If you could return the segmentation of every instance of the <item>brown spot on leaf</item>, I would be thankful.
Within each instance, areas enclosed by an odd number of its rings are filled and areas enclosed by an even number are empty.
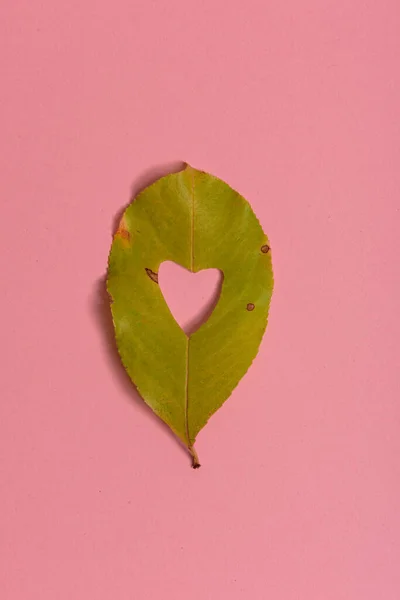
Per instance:
[[[126,222],[124,216],[123,216],[120,222],[117,230],[115,235],[119,235],[122,239],[129,241],[130,239],[130,232],[128,231]]]
[[[252,303],[248,303],[246,308],[247,308],[248,311],[253,311],[255,307],[256,306]]]
[[[270,248],[270,246],[266,244],[261,247],[261,252],[266,254],[267,253],[269,252]]]
[[[151,269],[147,268],[145,268],[145,270],[147,274],[150,278],[151,279],[156,283],[158,283],[158,273],[153,272]]]

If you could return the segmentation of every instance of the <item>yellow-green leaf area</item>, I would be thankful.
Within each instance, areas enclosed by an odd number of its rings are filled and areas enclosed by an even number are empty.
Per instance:
[[[144,400],[173,431],[188,448],[193,458],[193,466],[199,466],[194,446],[197,434],[228,397],[246,372],[257,353],[266,325],[273,288],[273,279],[269,241],[248,202],[221,179],[188,166],[183,171],[163,177],[144,190],[126,209],[111,247],[107,282],[118,350],[123,364]],[[210,268],[220,268],[224,276],[220,298],[211,316],[199,329],[189,336],[177,324],[166,303],[158,283],[158,270],[163,261],[173,261],[194,272]]]

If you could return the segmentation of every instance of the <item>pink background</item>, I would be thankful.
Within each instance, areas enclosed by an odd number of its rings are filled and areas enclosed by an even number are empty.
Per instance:
[[[249,0],[163,1],[3,0],[0,9],[1,99],[1,216],[0,585],[1,600],[368,600],[400,598],[400,460],[399,359],[400,353],[399,202],[400,8],[397,0]],[[179,167],[181,160],[222,177],[249,200],[271,239],[276,283],[268,330],[257,360],[233,395],[198,438],[197,448],[203,465],[199,471],[190,470],[188,458],[169,433],[136,398],[110,344],[109,315],[101,284],[116,217],[132,194],[160,174]],[[175,306],[186,288],[177,274]]]

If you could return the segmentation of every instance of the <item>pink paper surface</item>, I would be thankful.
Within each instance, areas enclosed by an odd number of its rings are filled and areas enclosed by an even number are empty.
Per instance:
[[[1,274],[0,487],[0,596],[2,600],[396,600],[400,599],[400,411],[399,368],[400,250],[399,203],[400,9],[397,0],[304,0],[106,1],[3,0],[0,9],[1,102],[0,119],[1,191],[0,250]],[[102,284],[115,220],[134,192],[183,162],[218,175],[248,199],[270,238],[276,282],[268,330],[256,361],[229,400],[198,437],[197,447],[203,467],[195,472],[177,442],[136,397],[110,343],[110,321]],[[185,285],[177,274],[174,304],[186,320]]]

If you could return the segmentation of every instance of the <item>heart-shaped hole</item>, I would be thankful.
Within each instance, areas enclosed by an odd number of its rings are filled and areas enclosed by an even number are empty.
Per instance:
[[[218,269],[207,269],[194,273],[171,261],[166,261],[159,266],[158,281],[162,292],[172,314],[179,325],[188,336],[194,333],[211,315],[219,299],[224,274]]]

